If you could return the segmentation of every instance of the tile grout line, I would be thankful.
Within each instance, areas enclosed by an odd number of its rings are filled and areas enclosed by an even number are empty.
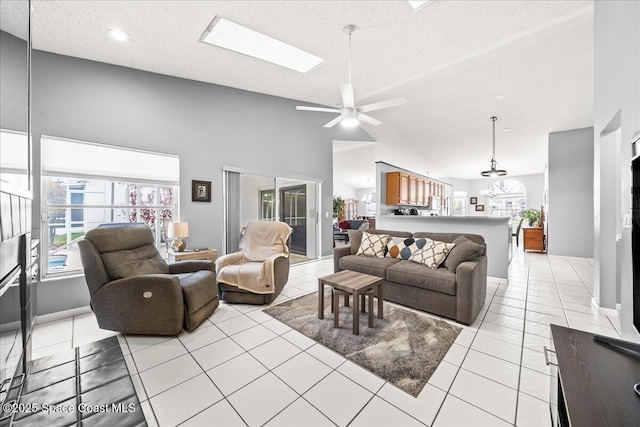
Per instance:
[[[434,424],[437,420],[444,403],[449,395],[450,395],[491,415],[498,418],[497,416],[473,404],[450,393],[451,388],[457,377],[460,371],[469,351],[470,351],[473,344],[488,312],[488,308],[487,308],[477,329],[474,333],[474,336],[465,353],[465,355],[457,368],[456,372],[447,390],[445,390],[445,397],[440,404],[433,419],[432,424]],[[497,290],[501,284],[500,284],[494,293],[489,304],[489,306],[495,297]]]
[[[521,385],[522,373],[524,354],[524,340],[526,331],[527,317],[527,306],[529,295],[529,288],[531,277],[531,255],[527,254],[526,258],[527,274],[526,288],[525,301],[525,308],[524,319],[521,342],[520,361],[518,369],[518,379],[516,395],[515,410],[514,416],[513,425],[517,425],[518,415],[518,409],[520,398],[520,391]]]

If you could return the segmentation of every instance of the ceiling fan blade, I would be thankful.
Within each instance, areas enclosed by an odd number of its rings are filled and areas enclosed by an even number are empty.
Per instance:
[[[341,115],[324,125],[325,128],[330,128],[332,127],[341,121],[342,117]]]
[[[363,122],[376,126],[377,126],[383,123],[382,122],[372,117],[365,114],[359,113],[357,118]]]
[[[366,105],[358,108],[358,111],[363,112],[367,112],[387,108],[404,104],[406,103],[406,98],[402,97],[403,98],[398,98],[394,99]]]
[[[322,108],[318,107],[302,106],[296,106],[297,111],[298,110],[309,111],[324,112],[341,113],[342,110],[333,108]]]
[[[351,83],[341,83],[340,85],[342,97],[343,105],[344,109],[354,109],[355,107],[354,95],[353,86]]]

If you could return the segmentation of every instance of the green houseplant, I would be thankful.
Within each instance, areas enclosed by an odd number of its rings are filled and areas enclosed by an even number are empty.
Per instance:
[[[333,218],[335,219],[339,219],[344,216],[345,202],[340,196],[334,196],[333,199]]]
[[[529,208],[531,209],[527,209],[520,212],[520,216],[524,218],[528,221],[528,225],[531,227],[535,224],[533,223],[539,222],[541,218],[541,211],[533,208]]]

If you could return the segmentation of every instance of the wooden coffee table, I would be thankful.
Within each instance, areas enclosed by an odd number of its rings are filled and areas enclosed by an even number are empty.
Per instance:
[[[353,334],[358,335],[359,331],[360,297],[377,288],[378,305],[377,316],[379,319],[383,319],[383,279],[379,277],[348,270],[345,270],[334,274],[322,277],[318,279],[318,319],[324,319],[324,285],[332,286],[333,289],[345,292],[353,296]],[[348,294],[345,298],[346,305],[348,306]],[[333,308],[337,312],[338,308]]]

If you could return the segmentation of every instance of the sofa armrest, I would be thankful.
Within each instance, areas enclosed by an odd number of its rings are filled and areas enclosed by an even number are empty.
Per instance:
[[[342,246],[334,248],[334,273],[338,272],[340,271],[339,264],[339,260],[343,257],[351,254],[351,246],[349,245],[345,245],[347,246]]]
[[[134,334],[144,334],[177,335],[182,329],[184,314],[184,300],[181,286],[178,277],[164,274],[149,274],[119,279],[105,284],[96,291],[91,299],[91,305],[101,328]]]
[[[480,256],[472,260],[463,262],[459,264],[456,270],[456,279],[457,283],[456,294],[456,320],[463,324],[470,325],[474,321],[485,301],[486,295],[487,271],[487,256]]]
[[[242,252],[234,252],[217,258],[215,262],[215,268],[218,273],[224,266],[229,265],[236,264],[240,262],[244,259]]]
[[[184,261],[180,261],[168,264],[170,274],[174,274],[187,273],[199,271],[204,270],[209,270],[215,273],[215,265],[213,261],[207,260],[186,260]]]

